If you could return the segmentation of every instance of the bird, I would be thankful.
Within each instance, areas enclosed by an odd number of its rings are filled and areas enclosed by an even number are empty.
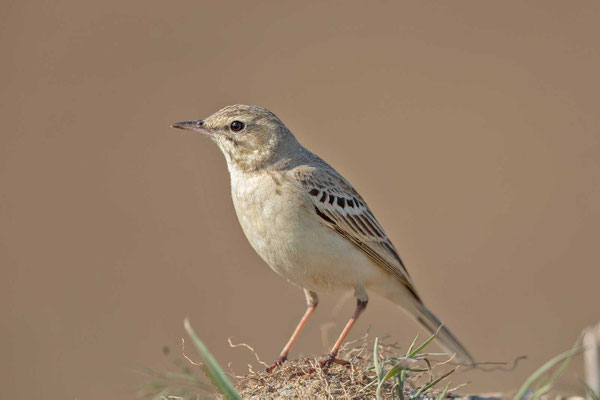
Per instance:
[[[450,331],[425,305],[396,249],[364,199],[345,178],[321,158],[304,147],[295,136],[275,114],[259,105],[228,105],[204,119],[173,123],[171,127],[203,134],[215,142],[225,157],[230,176],[232,201],[241,227],[251,246],[273,271],[304,291],[307,304],[306,311],[276,360],[266,371],[270,372],[287,361],[290,350],[319,303],[318,293],[333,293],[345,290],[354,292],[356,308],[326,358],[319,363],[323,369],[335,363],[348,366],[348,361],[337,358],[340,348],[356,321],[367,307],[369,292],[374,292],[391,301],[431,333],[437,332],[436,339],[441,347],[455,356],[458,363],[473,364],[473,359],[469,353]]]

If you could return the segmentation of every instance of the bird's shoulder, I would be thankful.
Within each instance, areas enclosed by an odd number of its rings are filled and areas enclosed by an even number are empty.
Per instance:
[[[300,165],[293,168],[292,173],[295,179],[305,188],[316,189],[330,193],[339,195],[343,197],[354,197],[358,200],[363,201],[360,195],[346,179],[334,169],[322,160],[318,159],[308,164]]]

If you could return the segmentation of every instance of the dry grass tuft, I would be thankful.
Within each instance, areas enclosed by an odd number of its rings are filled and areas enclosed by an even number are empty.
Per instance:
[[[234,383],[242,399],[290,399],[307,398],[330,399],[375,399],[378,380],[374,364],[373,341],[366,336],[357,341],[346,344],[340,352],[340,358],[350,361],[353,366],[347,367],[335,364],[325,371],[319,368],[319,358],[304,358],[287,362],[270,373],[252,371],[247,375],[234,377],[238,380]],[[405,399],[411,399],[426,384],[452,371],[453,367],[450,363],[435,361],[436,356],[423,355],[420,359],[402,361],[413,370],[404,379],[402,392]],[[398,361],[400,352],[397,346],[379,344],[377,353],[382,368],[381,377],[385,375]],[[398,398],[398,380],[386,379],[381,386],[381,396],[386,399]],[[416,397],[420,398],[436,398],[443,392],[446,381],[440,388],[436,386],[424,391]],[[317,368],[314,373],[301,376],[294,376],[300,372],[305,372]],[[447,391],[448,394],[458,388],[454,388]]]
[[[229,375],[234,378],[234,384],[221,368],[186,320],[184,325],[195,347],[202,356],[203,363],[195,362],[187,356],[182,344],[182,359],[174,359],[176,371],[157,371],[145,368],[142,372],[152,379],[139,390],[138,397],[156,400],[197,400],[201,398],[224,398],[229,400],[254,399],[379,399],[419,400],[423,399],[440,400],[447,398],[475,400],[507,398],[507,394],[496,394],[465,396],[457,395],[456,391],[466,385],[453,385],[449,377],[458,378],[453,373],[458,368],[446,354],[425,352],[428,346],[436,336],[437,332],[418,345],[416,337],[406,351],[393,344],[382,344],[378,338],[372,339],[367,335],[356,341],[347,343],[341,350],[339,357],[352,363],[349,368],[335,364],[326,370],[320,369],[318,358],[306,358],[288,362],[271,373],[250,371],[244,376]],[[572,349],[553,358],[533,372],[514,396],[515,400],[544,400],[555,396],[554,385],[572,358],[582,350],[579,338]],[[499,369],[511,372],[522,357],[517,357],[510,368],[498,367],[484,369],[482,365],[505,364],[494,362],[481,363],[473,367],[488,372]],[[267,366],[247,343],[234,345],[230,341],[230,346],[244,348],[252,352],[262,369]],[[600,399],[595,392],[588,391],[591,398]],[[297,374],[311,370],[315,372],[299,376]],[[198,373],[205,375],[204,380]],[[205,380],[213,384],[212,388]]]

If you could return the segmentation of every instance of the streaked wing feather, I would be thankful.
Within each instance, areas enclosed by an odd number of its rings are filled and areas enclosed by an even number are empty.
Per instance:
[[[307,192],[322,223],[349,241],[368,256],[379,266],[399,279],[413,294],[418,300],[419,298],[406,269],[393,245],[363,199],[347,181],[333,170],[328,168],[304,167],[295,171],[296,178]]]

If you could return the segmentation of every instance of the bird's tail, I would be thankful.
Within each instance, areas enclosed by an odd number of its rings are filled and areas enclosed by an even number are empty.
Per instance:
[[[442,322],[421,302],[415,302],[416,312],[414,316],[419,323],[428,331],[432,334],[439,330],[437,334],[436,339],[440,346],[444,348],[448,352],[452,354],[456,354],[456,361],[470,365],[474,363],[473,359],[466,349],[464,347]]]

